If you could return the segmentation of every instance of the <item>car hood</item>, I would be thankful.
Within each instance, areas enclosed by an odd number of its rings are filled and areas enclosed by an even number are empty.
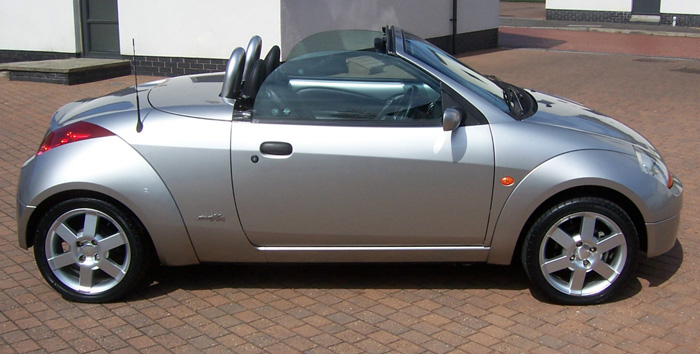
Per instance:
[[[534,91],[529,90],[538,103],[538,111],[532,116],[526,119],[527,122],[542,124],[575,130],[593,134],[605,136],[625,141],[651,149],[654,149],[651,143],[640,134],[627,126],[614,119],[597,112],[578,103],[567,99]]]

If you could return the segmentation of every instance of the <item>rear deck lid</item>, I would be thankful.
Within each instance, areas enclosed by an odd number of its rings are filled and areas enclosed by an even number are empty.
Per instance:
[[[219,95],[221,90],[224,73],[214,73],[170,78],[162,81],[149,92],[148,97],[149,104],[156,109],[167,113],[196,118],[223,120],[232,120],[233,107],[223,101]]]

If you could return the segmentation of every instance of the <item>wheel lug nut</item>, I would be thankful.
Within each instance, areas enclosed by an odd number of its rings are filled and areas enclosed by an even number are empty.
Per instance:
[[[590,265],[590,261],[586,260],[583,261],[584,266],[588,266]]]
[[[85,262],[86,258],[86,256],[82,255],[79,257],[79,261],[82,263]]]
[[[97,245],[97,242],[94,238],[91,242],[92,245]]]
[[[592,252],[596,252],[598,250],[594,247],[593,247],[589,250]]]
[[[575,256],[571,256],[570,259],[572,261],[576,260],[575,259]]]
[[[581,247],[582,246],[582,242],[577,242],[576,245],[577,247]]]
[[[97,262],[100,258],[99,255],[95,255],[94,258]]]

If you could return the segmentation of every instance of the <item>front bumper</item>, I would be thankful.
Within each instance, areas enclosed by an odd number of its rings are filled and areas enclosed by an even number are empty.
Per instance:
[[[655,257],[663,254],[667,252],[675,245],[677,238],[680,222],[680,213],[682,205],[682,201],[683,187],[681,183],[678,179],[674,178],[674,183],[670,190],[672,197],[672,203],[669,203],[670,207],[673,208],[674,216],[658,222],[650,222],[646,223],[647,235],[647,244],[646,257]]]
[[[661,255],[669,251],[675,244],[679,228],[680,220],[680,214],[661,222],[653,223],[646,223],[647,233],[647,246],[646,257],[653,257]]]

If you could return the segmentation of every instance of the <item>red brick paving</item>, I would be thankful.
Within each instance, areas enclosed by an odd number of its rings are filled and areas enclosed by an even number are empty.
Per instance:
[[[670,37],[655,36],[643,34],[631,34],[607,33],[580,31],[525,28],[517,28],[501,27],[499,31],[499,46],[506,48],[539,48],[562,51],[588,52],[681,58],[700,59],[700,38]]]
[[[611,55],[598,55],[519,49],[485,53],[465,58],[474,68],[520,85],[568,97],[616,117],[646,135],[662,151],[672,171],[684,181],[686,193],[678,244],[667,255],[640,262],[634,279],[621,295],[606,304],[584,307],[557,306],[540,301],[540,295],[531,292],[520,268],[483,265],[222,265],[164,269],[155,274],[155,282],[121,302],[97,305],[65,302],[42,279],[33,262],[32,253],[17,248],[14,197],[20,164],[36,150],[52,112],[68,101],[118,90],[133,83],[130,77],[74,86],[0,81],[0,353],[50,352],[81,353],[114,352],[235,352],[384,353],[589,352],[606,353],[631,352],[662,352],[695,353],[700,347],[700,273],[696,270],[700,260],[698,175],[700,144],[696,136],[699,99],[700,61]]]

